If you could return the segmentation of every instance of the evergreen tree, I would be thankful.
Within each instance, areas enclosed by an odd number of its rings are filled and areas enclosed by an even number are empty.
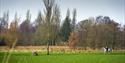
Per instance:
[[[62,41],[63,41],[67,42],[69,38],[71,31],[71,25],[70,21],[71,23],[70,14],[69,8],[67,11],[67,15],[65,19],[63,24],[62,25],[60,32],[60,34]]]
[[[72,30],[74,31],[76,24],[76,11],[77,13],[76,9],[73,10],[73,14],[72,25]]]

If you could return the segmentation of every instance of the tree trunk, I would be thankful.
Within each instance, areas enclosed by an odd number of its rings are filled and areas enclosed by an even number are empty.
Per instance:
[[[49,45],[50,41],[48,41],[47,44],[47,55],[49,55]]]

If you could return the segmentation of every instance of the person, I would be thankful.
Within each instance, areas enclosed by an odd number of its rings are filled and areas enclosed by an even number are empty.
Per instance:
[[[107,53],[112,52],[112,48],[108,48],[107,46],[105,47],[103,47],[104,54],[105,53]]]
[[[105,48],[107,53],[108,52],[109,52],[108,48],[109,49],[108,47]]]

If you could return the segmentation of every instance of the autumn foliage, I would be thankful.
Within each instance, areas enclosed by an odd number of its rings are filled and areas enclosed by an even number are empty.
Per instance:
[[[69,37],[68,44],[69,42],[69,47],[72,49],[74,49],[79,41],[79,36],[77,32],[71,32]]]

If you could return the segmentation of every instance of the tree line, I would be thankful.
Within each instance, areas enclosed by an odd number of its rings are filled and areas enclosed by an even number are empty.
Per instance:
[[[70,9],[67,9],[67,11],[65,19],[61,21],[60,14],[61,13],[60,10],[59,6],[56,2],[55,4],[55,0],[43,0],[44,6],[45,6],[43,15],[39,10],[37,18],[32,23],[31,20],[32,17],[29,9],[26,14],[26,18],[20,25],[19,22],[21,21],[18,16],[17,18],[17,13],[15,13],[15,16],[13,20],[10,24],[9,21],[9,11],[5,12],[4,12],[2,17],[0,17],[0,45],[6,45],[10,47],[17,45],[29,46],[30,45],[36,46],[47,45],[49,48],[49,45],[53,45],[53,46],[57,45],[62,46],[66,45],[70,47],[71,48],[82,47],[85,49],[89,48],[88,47],[93,49],[105,47],[109,47],[115,49],[125,49],[125,25],[123,26],[122,27],[120,23],[118,23],[109,17],[107,16],[103,16],[91,17],[87,19],[80,21],[77,24],[77,11],[74,7],[73,13],[72,11],[72,16],[69,15],[71,15]],[[72,20],[71,18],[72,17]]]

